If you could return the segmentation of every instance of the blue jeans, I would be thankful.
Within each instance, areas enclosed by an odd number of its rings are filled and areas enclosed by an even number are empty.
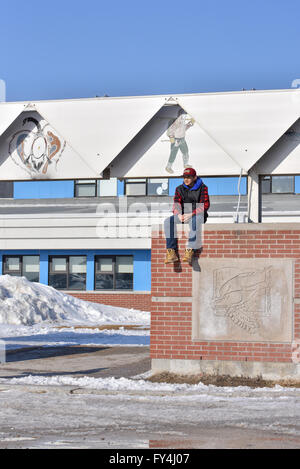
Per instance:
[[[202,245],[201,241],[201,227],[204,222],[203,212],[202,214],[192,216],[187,223],[189,224],[189,229],[188,248],[195,249],[200,249]],[[176,250],[178,246],[178,242],[176,226],[178,224],[182,224],[177,215],[173,215],[164,220],[164,229],[166,240],[166,249],[174,249]]]

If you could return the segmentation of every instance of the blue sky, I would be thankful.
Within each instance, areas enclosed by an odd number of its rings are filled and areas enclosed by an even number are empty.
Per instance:
[[[21,1],[11,0],[1,4],[0,15],[0,78],[6,81],[7,101],[90,97],[103,95],[118,96],[226,91],[246,89],[275,89],[290,88],[293,80],[300,77],[299,40],[300,1],[292,0],[253,0],[247,3],[240,0],[217,0],[213,1],[191,0],[185,2],[177,0],[111,0],[57,1],[43,2],[36,0]]]

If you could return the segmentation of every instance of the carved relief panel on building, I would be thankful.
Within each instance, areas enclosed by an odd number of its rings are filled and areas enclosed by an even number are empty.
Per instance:
[[[270,341],[288,342],[292,340],[293,265],[291,260],[263,259],[231,259],[230,261],[222,259],[204,259],[200,261],[201,271],[193,271],[193,338],[204,340]]]

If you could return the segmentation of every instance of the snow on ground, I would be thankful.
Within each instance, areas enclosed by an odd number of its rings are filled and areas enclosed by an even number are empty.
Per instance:
[[[148,372],[130,379],[109,377],[110,378],[97,378],[85,376],[78,378],[58,375],[49,377],[33,375],[8,379],[0,379],[0,383],[19,384],[41,386],[74,386],[82,388],[101,391],[122,392],[147,392],[151,393],[156,391],[162,393],[171,393],[193,396],[199,399],[201,395],[206,399],[218,399],[221,397],[252,398],[252,399],[264,397],[270,399],[276,398],[285,399],[289,397],[296,397],[300,398],[300,392],[299,388],[290,388],[277,385],[273,387],[257,388],[251,388],[247,386],[223,387],[199,383],[194,385],[183,383],[157,383],[148,381],[144,379],[149,374]]]
[[[7,275],[2,275],[0,278],[0,323],[31,326],[32,325],[45,322],[56,324],[76,325],[105,324],[121,323],[122,324],[149,324],[150,317],[150,313],[128,309],[102,305],[81,300],[56,290],[51,287],[37,283],[30,282],[24,277],[14,277]]]
[[[110,345],[149,345],[149,335],[150,313],[141,311],[98,304],[81,300],[42,284],[30,282],[25,277],[15,277],[3,274],[0,278],[0,338],[5,341],[7,349],[36,345],[97,345],[101,344]],[[99,331],[95,326],[116,325],[138,325],[142,327],[133,331],[126,330],[124,327],[116,330],[107,329]]]
[[[300,389],[277,386],[273,388],[221,387],[199,383],[195,385],[163,383],[154,383],[147,381],[147,373],[129,379],[112,377],[104,378],[87,376],[73,377],[67,373],[58,375],[32,374],[25,376],[0,378],[0,405],[1,411],[0,434],[0,448],[52,448],[57,445],[68,448],[143,448],[149,446],[149,441],[174,438],[180,440],[195,438],[199,448],[244,447],[300,447]],[[43,285],[29,282],[24,278],[0,276],[0,336],[7,349],[36,345],[46,346],[75,344],[88,345],[149,345],[149,333],[150,313],[95,304],[82,301]],[[100,329],[96,327],[115,324],[140,325],[140,329]],[[236,437],[232,443],[233,431]]]
[[[0,404],[1,410],[0,437],[0,448],[49,448],[59,445],[66,448],[148,448],[151,440],[158,440],[158,448],[185,448],[184,441],[192,440],[192,448],[278,448],[283,447],[300,448],[300,390],[291,388],[273,388],[251,389],[247,387],[219,387],[200,384],[196,385],[161,383],[151,383],[141,379],[136,380],[121,378],[93,378],[89,377],[75,378],[64,376],[28,376],[0,380]],[[161,446],[169,442],[170,446]]]

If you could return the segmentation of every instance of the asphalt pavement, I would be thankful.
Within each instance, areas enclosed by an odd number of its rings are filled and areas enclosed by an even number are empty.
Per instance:
[[[113,377],[118,378],[122,377],[129,378],[146,372],[150,370],[151,366],[149,351],[149,347],[145,346],[141,347],[127,346],[116,347],[112,346],[91,346],[76,345],[72,346],[50,346],[46,347],[38,346],[9,350],[6,353],[6,363],[0,365],[0,378],[14,378],[32,375],[37,376],[61,376],[78,377],[87,376],[97,378],[102,378]]]

